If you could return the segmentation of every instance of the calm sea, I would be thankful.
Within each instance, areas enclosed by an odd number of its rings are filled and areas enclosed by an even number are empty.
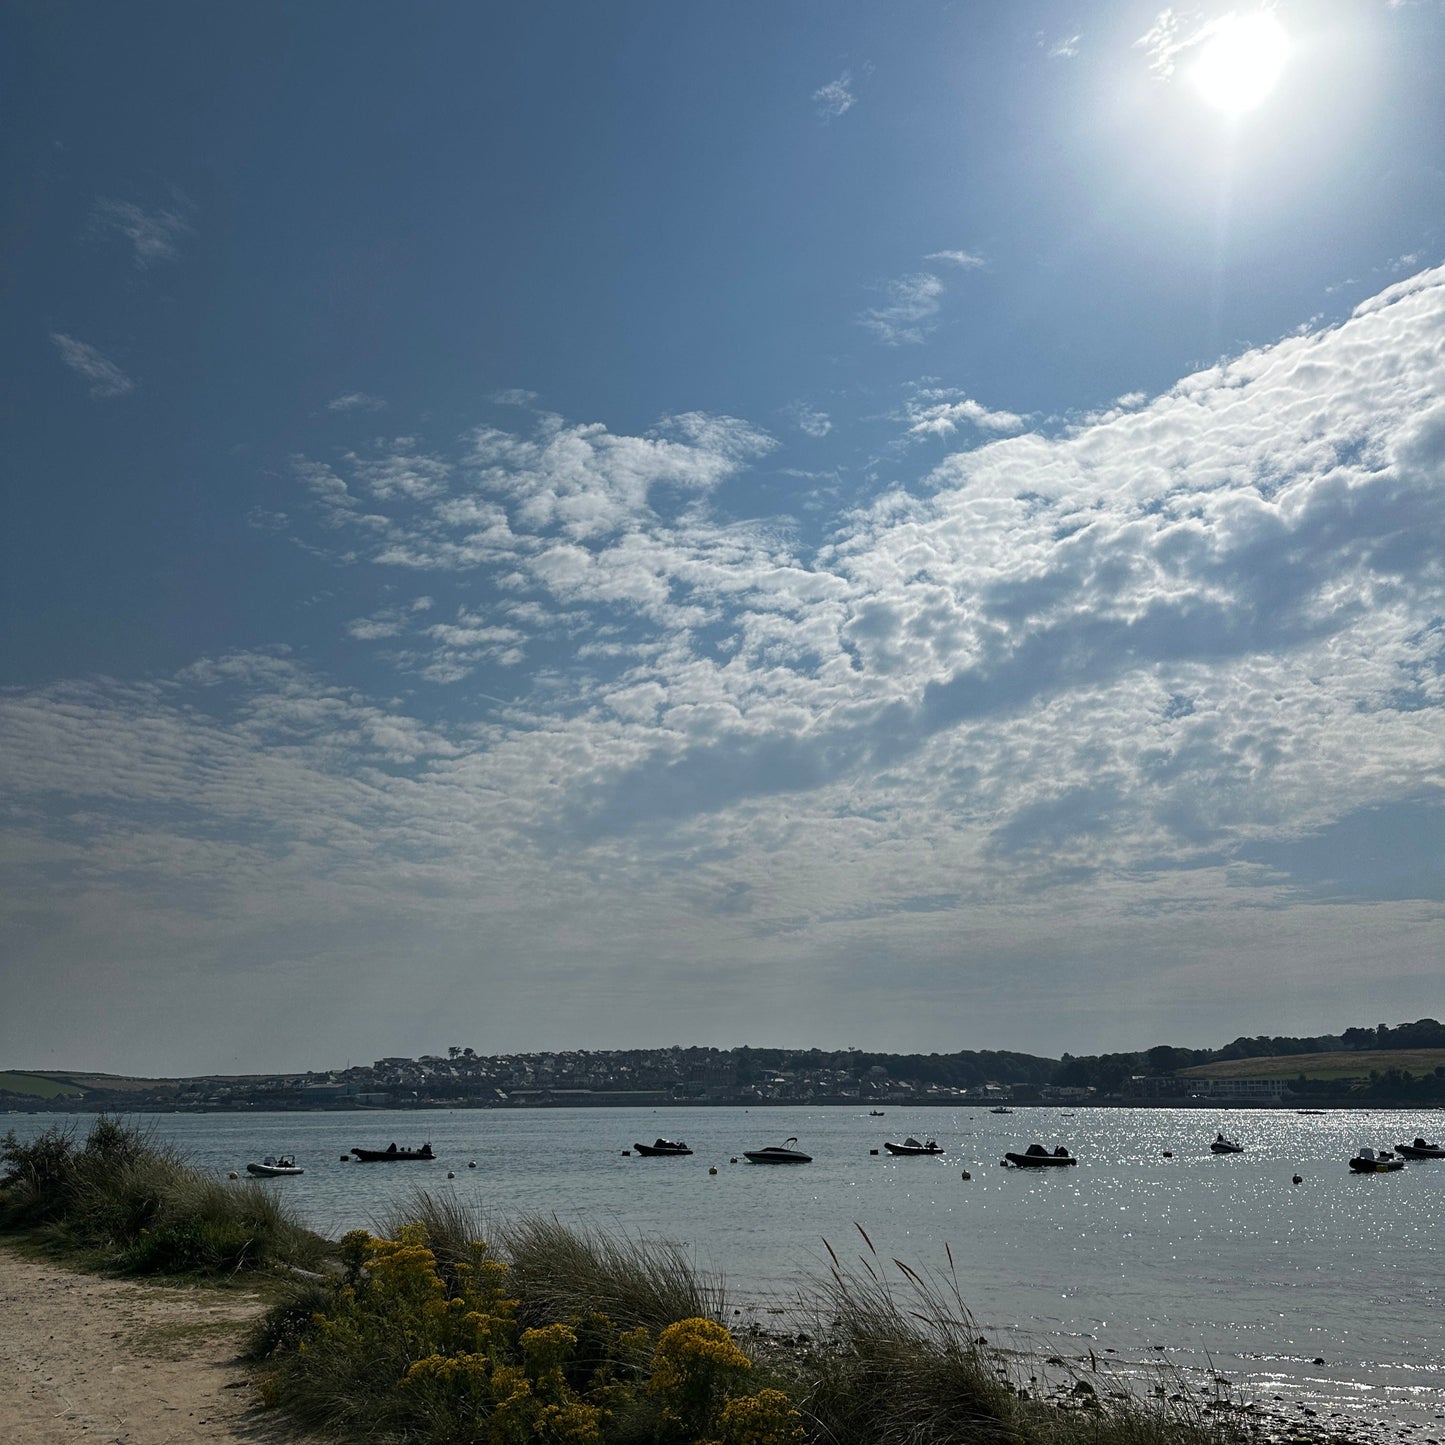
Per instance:
[[[373,1223],[417,1187],[450,1192],[491,1219],[539,1210],[573,1223],[675,1239],[727,1281],[733,1304],[747,1315],[785,1307],[806,1275],[823,1272],[825,1238],[845,1261],[869,1254],[859,1224],[883,1260],[944,1272],[950,1250],[964,1298],[992,1344],[1075,1359],[1094,1355],[1137,1377],[1170,1362],[1199,1389],[1222,1375],[1244,1400],[1347,1417],[1408,1423],[1436,1437],[1445,1414],[1445,1161],[1412,1163],[1393,1175],[1352,1176],[1345,1161],[1358,1147],[1439,1136],[1445,1119],[1391,1111],[1326,1113],[1018,1108],[1014,1113],[887,1107],[881,1119],[858,1107],[546,1110],[147,1115],[141,1119],[203,1169],[224,1175],[269,1152],[295,1152],[307,1173],[266,1185],[287,1195],[310,1225],[330,1235]],[[1038,1173],[1001,1169],[1001,1154],[1033,1141],[1068,1144],[1079,1167]],[[433,1142],[433,1164],[341,1163],[351,1146],[380,1147]],[[794,1134],[815,1162],[799,1167],[751,1167],[741,1155]],[[941,1157],[889,1158],[881,1144],[911,1134],[936,1137],[946,1151]],[[623,1152],[658,1135],[686,1138],[694,1156],[652,1160]],[[86,1129],[89,1117],[19,1114],[0,1117],[23,1138],[58,1121]],[[1243,1155],[1213,1156],[1207,1147],[1217,1127],[1246,1145]]]

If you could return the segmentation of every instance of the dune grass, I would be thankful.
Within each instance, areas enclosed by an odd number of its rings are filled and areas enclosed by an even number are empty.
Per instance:
[[[313,1265],[327,1249],[327,1243],[293,1220],[280,1200],[253,1181],[232,1183],[211,1178],[192,1168],[176,1150],[160,1143],[146,1130],[101,1114],[81,1143],[72,1126],[55,1126],[23,1145],[11,1132],[0,1144],[0,1161],[9,1171],[0,1180],[0,1232],[25,1235],[55,1253],[84,1258],[124,1274],[224,1275],[282,1264]]]
[[[388,1239],[359,1232],[343,1241],[347,1280],[307,1287],[271,1312],[252,1338],[253,1357],[268,1364],[271,1397],[301,1419],[355,1441],[468,1445],[568,1441],[616,1445],[1231,1445],[1246,1438],[1235,1417],[1183,1389],[1142,1399],[1108,1375],[1059,1365],[1052,1383],[1041,1387],[1032,1366],[1010,1366],[981,1339],[952,1271],[936,1278],[877,1256],[861,1227],[870,1254],[846,1269],[831,1249],[832,1270],[812,1282],[790,1309],[797,1333],[728,1332],[723,1282],[700,1271],[681,1247],[568,1227],[552,1217],[528,1216],[490,1230],[455,1199],[420,1192],[379,1226]]]

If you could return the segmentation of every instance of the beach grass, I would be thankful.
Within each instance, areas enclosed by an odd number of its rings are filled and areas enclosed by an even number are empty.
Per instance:
[[[348,1439],[388,1445],[568,1441],[615,1445],[1233,1445],[1248,1435],[1226,1401],[1202,1400],[1184,1388],[1142,1396],[1105,1371],[1059,1365],[1044,1386],[1041,1366],[997,1353],[979,1334],[952,1270],[938,1278],[878,1257],[861,1226],[868,1253],[846,1268],[830,1246],[831,1268],[788,1303],[788,1329],[729,1331],[723,1282],[699,1270],[680,1246],[568,1227],[551,1216],[527,1216],[491,1229],[456,1201],[421,1192],[380,1225],[389,1238],[358,1231],[341,1242],[346,1279],[303,1284],[253,1331],[250,1357],[265,1366],[269,1398],[303,1421]]]
[[[11,1132],[0,1143],[0,1159],[7,1171],[0,1181],[0,1233],[24,1235],[51,1252],[122,1273],[217,1276],[283,1265],[311,1266],[327,1252],[328,1244],[292,1218],[283,1202],[253,1181],[235,1182],[216,1180],[191,1167],[177,1150],[160,1143],[145,1129],[101,1114],[82,1141],[72,1126],[55,1126],[23,1144]]]

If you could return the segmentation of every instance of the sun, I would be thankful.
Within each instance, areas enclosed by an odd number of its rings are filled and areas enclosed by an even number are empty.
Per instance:
[[[1207,103],[1227,115],[1236,117],[1258,106],[1273,89],[1289,55],[1289,37],[1274,15],[1261,12],[1242,16],[1233,12],[1211,25],[1191,72],[1192,80]]]

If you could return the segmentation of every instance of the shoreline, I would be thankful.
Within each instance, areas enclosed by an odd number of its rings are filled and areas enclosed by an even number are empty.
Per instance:
[[[245,1327],[267,1307],[255,1291],[122,1279],[81,1270],[63,1262],[35,1259],[0,1239],[0,1303],[8,1322],[0,1340],[0,1369],[11,1388],[0,1388],[0,1438],[32,1445],[72,1445],[76,1441],[101,1439],[121,1445],[183,1445],[202,1437],[211,1445],[309,1445],[318,1439],[278,1409],[263,1407],[257,1382],[260,1372],[237,1358]],[[1203,1406],[1257,1445],[1435,1445],[1445,1436],[1445,1410],[1436,1435],[1397,1418],[1373,1420],[1315,1409],[1302,1400],[1274,1399],[1267,1405],[1226,1404],[1224,1392],[1176,1377],[1175,1385],[1222,1401]],[[996,1344],[992,1352],[1036,1399],[1069,1400],[1072,1382],[1093,1376],[1100,1396],[1128,1383],[1129,1371],[1101,1358],[1094,1370],[1048,1368],[1066,1364]]]

